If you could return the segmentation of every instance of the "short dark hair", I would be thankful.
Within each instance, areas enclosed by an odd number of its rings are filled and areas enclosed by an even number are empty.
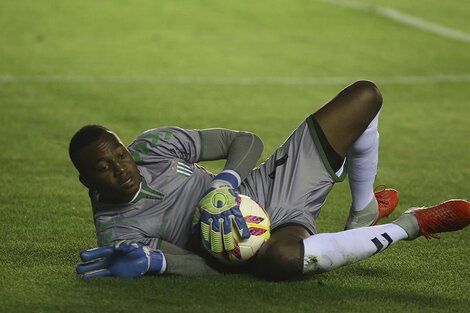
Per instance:
[[[76,169],[80,171],[78,159],[80,151],[87,146],[92,143],[99,139],[104,133],[109,132],[109,129],[100,125],[89,124],[91,125],[86,125],[79,129],[73,136],[70,142],[69,147],[69,154],[70,158]]]

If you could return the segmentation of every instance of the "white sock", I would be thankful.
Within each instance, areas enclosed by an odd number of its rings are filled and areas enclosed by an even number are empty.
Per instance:
[[[379,138],[378,127],[378,113],[364,132],[354,143],[349,150],[347,156],[349,160],[349,169],[348,167],[349,182],[352,199],[352,210],[359,211],[366,207],[374,198],[374,183],[377,171],[378,161]]]
[[[349,230],[336,233],[327,233],[317,234],[309,237],[303,241],[304,251],[304,263],[303,272],[314,272],[318,273],[330,271],[339,267],[357,262],[365,259],[379,252],[383,251],[394,243],[408,238],[406,231],[396,224],[386,224]]]

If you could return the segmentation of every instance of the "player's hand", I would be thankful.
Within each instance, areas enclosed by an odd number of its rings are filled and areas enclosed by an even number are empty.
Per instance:
[[[249,229],[239,208],[238,195],[235,189],[228,187],[211,189],[200,201],[197,207],[194,215],[192,224],[193,228],[193,233],[200,233],[203,248],[218,253],[225,251],[232,251],[235,247],[234,236],[233,231],[238,232],[241,238],[246,239],[250,237]],[[235,224],[235,229],[232,228]]]
[[[80,255],[83,263],[78,264],[76,268],[77,273],[80,274],[85,278],[101,277],[110,276],[125,278],[137,278],[149,273],[162,274],[166,268],[166,261],[163,253],[159,250],[154,250],[140,243],[126,241],[122,241],[113,246],[108,246],[80,251]]]

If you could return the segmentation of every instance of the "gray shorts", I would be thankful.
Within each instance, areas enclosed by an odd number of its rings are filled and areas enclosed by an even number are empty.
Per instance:
[[[335,173],[329,164],[319,140],[310,116],[288,138],[265,162],[255,169],[251,173],[243,182],[239,188],[240,193],[251,197],[266,209],[271,221],[271,230],[290,224],[302,225],[312,234],[316,234],[316,225],[315,221],[324,202],[334,183],[343,180],[346,174],[345,169],[340,177]]]

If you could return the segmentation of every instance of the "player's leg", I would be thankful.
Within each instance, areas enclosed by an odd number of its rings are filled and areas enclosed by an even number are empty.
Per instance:
[[[317,111],[313,115],[324,133],[329,143],[336,153],[344,158],[353,144],[365,131],[381,109],[382,103],[382,97],[380,92],[376,85],[369,81],[358,81],[345,88],[336,96]]]
[[[464,228],[470,224],[470,202],[463,200],[450,200],[429,208],[414,208],[407,211],[393,223],[349,230],[336,233],[327,233],[310,236],[308,232],[301,226],[286,226],[278,229],[271,238],[260,250],[257,257],[258,272],[265,277],[273,279],[285,279],[298,277],[301,273],[313,272],[318,273],[330,271],[339,267],[358,262],[385,250],[390,246],[401,240],[412,240],[423,234],[428,238],[436,233],[454,231]]]
[[[381,95],[373,83],[362,81],[350,86],[301,124],[281,147],[261,166],[250,175],[241,186],[240,192],[251,196],[267,209],[274,230],[271,238],[261,249],[258,255],[259,272],[271,278],[286,278],[302,272],[302,259],[300,255],[302,241],[315,231],[315,219],[335,181],[341,181],[343,175],[338,175],[338,170],[341,166],[347,151],[368,127],[381,108]],[[329,138],[333,132],[336,141],[332,144]],[[294,223],[299,226],[280,226],[286,223]],[[331,124],[332,128],[324,127]],[[342,156],[338,153],[342,149]]]
[[[334,233],[326,233],[310,235],[304,227],[296,225],[282,227],[273,233],[271,238],[262,246],[257,256],[257,273],[266,279],[282,280],[299,278],[301,274],[309,272],[319,273],[329,271],[367,258],[386,249],[391,245],[401,240],[408,238],[407,232],[400,226],[393,224],[385,224],[376,226],[366,227]],[[414,226],[413,222],[408,224]]]
[[[303,261],[302,257],[303,247],[303,240],[311,236],[309,232],[303,226],[297,225],[287,225],[279,228],[272,233],[271,237],[259,250],[256,257],[256,273],[261,276],[267,279],[283,280],[299,278],[303,271]]]
[[[317,121],[326,138],[327,143],[340,157],[347,155],[349,180],[352,198],[350,215],[346,224],[347,229],[373,225],[383,216],[387,216],[396,206],[398,201],[398,194],[392,190],[386,190],[374,195],[374,183],[377,170],[378,160],[379,135],[378,130],[378,114],[382,105],[382,99],[379,89],[370,81],[359,81],[343,89],[338,95],[313,114],[313,118]],[[380,200],[385,197],[390,202],[381,204]],[[330,157],[330,163],[335,159]]]
[[[394,243],[408,238],[407,233],[403,228],[395,224],[387,224],[355,229],[334,233],[326,233],[311,235],[301,226],[288,226],[273,233],[272,238],[263,245],[257,256],[257,273],[266,279],[282,280],[299,278],[300,274],[311,272],[320,273],[330,271],[339,267],[357,262],[384,250]]]
[[[321,234],[309,237],[303,241],[304,253],[304,258],[303,272],[314,272],[319,273],[329,271],[339,267],[357,262],[383,251],[397,242],[403,240],[413,240],[422,235],[428,238],[434,237],[437,233],[454,231],[462,229],[470,224],[470,202],[459,199],[454,199],[426,208],[413,208],[407,211],[396,220],[390,224],[359,228],[331,234]]]

